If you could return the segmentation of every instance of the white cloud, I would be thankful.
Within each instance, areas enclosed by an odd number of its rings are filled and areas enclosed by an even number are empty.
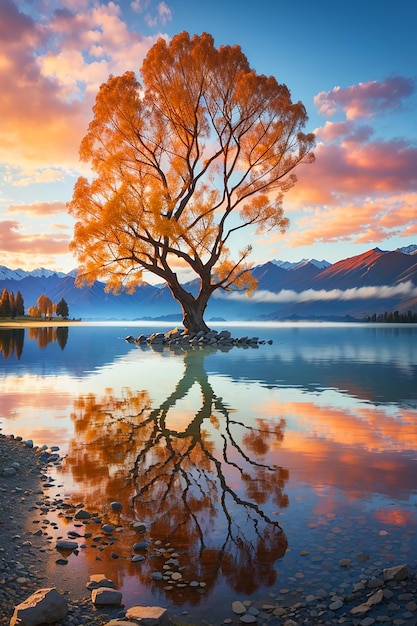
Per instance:
[[[247,295],[241,293],[221,294],[216,294],[216,297],[233,300],[269,303],[308,302],[317,301],[331,301],[338,300],[347,301],[359,299],[364,300],[372,298],[383,299],[398,296],[417,297],[417,288],[411,280],[394,286],[371,286],[347,289],[319,290],[310,289],[298,292],[291,290],[282,290],[277,293],[265,290],[256,291],[249,300]]]

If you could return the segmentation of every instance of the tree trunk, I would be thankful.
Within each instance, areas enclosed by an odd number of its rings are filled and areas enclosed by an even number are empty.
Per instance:
[[[206,324],[203,315],[206,304],[202,310],[195,298],[193,303],[188,303],[180,302],[183,314],[183,323],[184,327],[188,334],[193,334],[202,331],[206,332],[210,330]]]
[[[196,299],[189,291],[188,293],[179,283],[173,284],[167,283],[173,296],[181,306],[183,317],[183,324],[185,329],[188,334],[193,334],[201,331],[206,332],[210,330],[204,320],[204,313],[211,293],[202,289]]]

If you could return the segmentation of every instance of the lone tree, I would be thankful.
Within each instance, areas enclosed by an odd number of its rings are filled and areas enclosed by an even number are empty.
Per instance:
[[[94,108],[94,116],[80,147],[80,158],[91,166],[94,175],[90,181],[83,177],[78,178],[68,209],[76,219],[72,248],[79,261],[78,286],[99,279],[106,281],[106,290],[116,292],[122,288],[132,292],[143,280],[143,272],[150,272],[166,282],[173,296],[182,307],[184,328],[190,332],[209,329],[204,321],[204,312],[211,295],[217,290],[253,291],[256,287],[248,259],[252,245],[246,245],[232,258],[229,245],[243,241],[242,228],[252,227],[246,238],[278,227],[283,233],[289,225],[282,208],[283,195],[296,181],[294,170],[299,163],[313,161],[314,135],[302,133],[308,117],[302,102],[293,103],[288,88],[271,77],[256,74],[238,45],[215,48],[211,34],[190,37],[183,31],[168,43],[161,37],[148,53],[141,68],[142,85],[131,70],[118,77],[111,76],[100,88]],[[191,294],[176,273],[186,269],[187,279],[196,278],[196,294]]]

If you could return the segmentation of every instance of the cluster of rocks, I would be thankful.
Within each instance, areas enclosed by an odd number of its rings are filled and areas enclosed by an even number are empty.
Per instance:
[[[68,616],[68,602],[64,595],[55,588],[44,588],[38,590],[17,606],[10,621],[10,626],[41,626],[60,623]],[[165,608],[154,606],[134,606],[118,614],[115,619],[106,622],[106,626],[136,626],[140,624],[150,626],[168,626],[170,622]],[[92,591],[92,601],[95,606],[121,606],[122,594],[114,588],[114,584],[103,575],[95,575],[90,577],[90,587]]]
[[[23,441],[23,438],[19,437],[8,436],[6,437],[3,435],[2,437],[11,441],[24,445],[24,447],[33,449],[34,451],[38,453],[38,463],[44,465],[60,460],[60,457],[58,453],[59,447],[57,446],[49,446],[45,445],[41,446],[34,446],[33,440],[29,440]],[[21,469],[21,464],[18,460],[11,461],[15,456],[9,456],[10,464],[6,464],[0,467],[0,476],[8,477],[15,476]],[[6,461],[7,456],[5,455],[2,460]]]
[[[352,591],[349,595],[334,592],[327,595],[309,594],[301,601],[288,603],[282,598],[279,603],[265,603],[258,608],[249,600],[237,600],[232,603],[232,611],[238,617],[240,622],[248,624],[271,623],[283,624],[283,626],[296,626],[316,624],[331,626],[345,625],[350,626],[369,626],[380,623],[398,626],[415,626],[417,622],[416,585],[416,576],[410,576],[408,566],[403,564],[381,570],[381,578],[364,579],[354,584]],[[232,619],[226,619],[223,623],[232,623]]]
[[[393,626],[415,626],[417,606],[415,599],[415,577],[410,577],[407,565],[400,565],[382,570],[380,579],[362,580],[355,584],[351,594],[347,595],[332,593],[328,596],[311,594],[306,596],[303,601],[288,603],[282,600],[263,604],[257,606],[250,600],[234,600],[229,607],[223,606],[224,614],[229,610],[230,617],[223,618],[222,624],[245,624],[287,626],[316,625],[337,626],[343,624],[350,626],[370,626],[383,623]],[[10,622],[10,626],[41,626],[58,623],[62,626],[91,626],[95,624],[103,626],[171,626],[178,623],[175,616],[169,616],[166,608],[155,606],[134,606],[111,614],[95,616],[84,605],[84,611],[76,618],[64,595],[59,593],[55,588],[39,589],[17,607]],[[114,583],[101,574],[91,576],[87,586],[91,591],[91,600],[96,608],[107,607],[122,609],[122,594],[116,589]]]
[[[244,348],[253,347],[266,344],[272,344],[272,340],[261,340],[257,337],[243,336],[239,338],[233,338],[229,330],[223,330],[219,332],[215,330],[203,331],[196,333],[188,333],[183,329],[175,328],[165,333],[154,333],[148,336],[141,334],[135,338],[130,334],[124,339],[130,343],[134,343],[141,347],[148,347],[159,348],[164,346],[175,347],[199,348],[204,347],[212,347],[227,350],[235,346]]]

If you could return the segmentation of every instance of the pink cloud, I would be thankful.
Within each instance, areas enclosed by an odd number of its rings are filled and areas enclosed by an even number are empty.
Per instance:
[[[360,142],[353,136],[336,143],[319,143],[315,151],[316,160],[314,164],[298,170],[298,183],[287,193],[291,203],[298,207],[307,204],[327,204],[336,205],[350,197],[360,202],[362,198],[376,194],[392,194],[413,192],[417,185],[417,147],[402,140]]]
[[[376,112],[398,110],[403,109],[403,100],[413,94],[415,90],[415,83],[413,79],[400,76],[388,78],[383,82],[373,81],[366,83],[361,83],[346,88],[336,87],[328,92],[321,92],[314,98],[314,102],[323,116],[330,117],[340,109],[344,111],[348,120],[352,120],[358,117],[372,117]]]
[[[23,253],[35,256],[40,254],[43,255],[59,255],[68,254],[68,247],[70,240],[69,235],[54,235],[39,233],[22,234],[19,230],[21,226],[19,222],[11,220],[4,220],[0,222],[0,249],[5,253]]]
[[[340,122],[336,123],[327,121],[323,127],[315,129],[316,140],[327,142],[337,142],[343,139],[353,143],[362,143],[368,141],[374,133],[373,129],[370,125],[356,126],[352,121]]]

